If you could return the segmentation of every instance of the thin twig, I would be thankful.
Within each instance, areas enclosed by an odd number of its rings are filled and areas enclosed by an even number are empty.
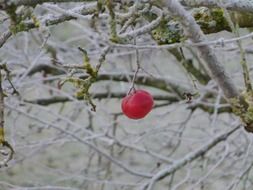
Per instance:
[[[0,167],[7,166],[7,164],[13,157],[14,151],[12,147],[5,139],[4,124],[5,126],[4,113],[4,107],[5,109],[4,100],[5,94],[2,87],[2,72],[1,74],[2,69],[1,67],[0,72],[0,144],[4,147],[6,147],[9,151],[6,158],[0,162]]]
[[[116,165],[121,168],[128,173],[132,175],[141,177],[146,178],[151,178],[152,176],[152,175],[148,173],[140,172],[134,170],[122,163],[118,160],[110,156],[110,155],[103,151],[93,144],[87,141],[73,133],[64,129],[63,129],[57,125],[46,121],[37,117],[37,116],[31,114],[27,114],[25,111],[21,110],[21,109],[9,104],[6,104],[6,106],[10,109],[22,114],[41,123],[43,123],[65,134],[66,134],[79,142],[90,147],[91,148],[103,157],[104,157],[109,160]]]
[[[0,49],[2,47],[11,36],[12,34],[10,30],[8,30],[4,32],[3,33],[0,37]]]
[[[172,165],[170,165],[161,170],[154,175],[153,176],[151,180],[146,184],[144,185],[142,189],[146,189],[151,190],[153,189],[156,182],[166,177],[174,172],[180,168],[184,166],[188,163],[191,162],[196,159],[203,155],[208,151],[219,143],[227,139],[227,138],[241,127],[241,125],[238,125],[232,129],[215,137],[216,138],[212,139],[204,145],[198,149],[194,151],[189,153],[184,157],[181,159],[180,159]]]
[[[246,87],[246,91],[248,92],[252,92],[252,87],[250,77],[249,71],[246,59],[245,50],[243,48],[242,44],[240,40],[239,40],[237,41],[236,41],[239,48],[241,57],[241,61],[240,62],[242,67],[244,80],[244,83]],[[231,29],[236,36],[236,37],[240,37],[240,35],[238,29],[233,22],[231,17],[230,17],[229,13],[226,8],[224,4],[219,0],[219,3],[224,13],[224,16],[228,23]]]

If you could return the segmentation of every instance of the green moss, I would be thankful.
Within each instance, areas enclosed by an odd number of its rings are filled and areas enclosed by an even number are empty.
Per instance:
[[[75,97],[78,99],[83,99],[84,95],[84,92],[82,90],[78,90],[75,94]]]
[[[17,24],[12,24],[10,27],[10,31],[14,34],[15,34],[22,31],[27,31],[30,29],[26,27],[28,26],[25,25],[25,23],[21,22]]]
[[[218,32],[224,30],[230,30],[230,28],[225,17],[224,18],[224,13],[222,9],[218,8],[209,9],[204,7],[200,7],[202,8],[198,8],[194,9],[192,14],[196,21],[200,26],[204,33],[211,33]]]
[[[222,9],[218,8],[209,9],[204,7],[200,7],[202,8],[197,8],[193,9],[192,14],[196,21],[200,26],[203,32],[207,34],[210,33],[215,33],[223,30],[227,30],[230,31],[230,28],[225,17],[224,18],[224,13]],[[184,40],[184,37],[183,32],[178,22],[174,21],[168,21],[170,20],[164,18],[158,27],[151,32],[153,38],[160,44],[170,44],[180,42]],[[146,18],[149,20],[155,19],[155,15],[149,14],[146,15]]]
[[[253,132],[253,93],[251,92],[242,92],[239,97],[230,99],[229,101],[232,107],[232,109],[233,113],[240,117],[242,121],[245,125],[245,129],[249,132]]]
[[[173,21],[172,21],[168,23],[166,19],[163,19],[163,20],[156,29],[155,29],[151,32],[152,36],[157,42],[159,44],[171,44],[176,43],[182,41],[183,38],[182,31],[179,26],[179,24]]]
[[[11,32],[14,34],[15,34],[22,31],[28,31],[30,29],[28,25],[23,21],[28,20],[32,19],[35,27],[39,27],[40,25],[39,21],[38,21],[34,15],[32,15],[32,11],[30,9],[26,9],[22,14],[17,14],[16,11],[17,7],[13,4],[11,4],[6,10],[6,11],[10,18],[11,22],[10,27],[9,27]]]
[[[83,61],[83,67],[86,71],[86,73],[90,75],[92,78],[96,78],[97,76],[97,74],[96,69],[91,66],[89,57],[88,56],[87,51],[81,48],[79,48],[83,53],[84,54]]]
[[[31,17],[33,21],[35,27],[38,28],[40,27],[40,23],[38,19],[33,15],[31,15]]]
[[[15,34],[19,31],[21,30],[19,29],[23,29],[24,26],[22,25],[20,25],[21,18],[16,14],[16,11],[17,7],[13,4],[11,4],[11,5],[7,7],[6,12],[9,16],[11,21],[10,30],[11,32]]]
[[[4,128],[2,127],[0,127],[0,144],[1,144],[5,141]]]
[[[252,27],[253,14],[251,13],[243,12],[229,11],[231,17],[233,22],[238,24],[240,27],[245,28],[245,27],[247,28]]]
[[[244,119],[245,123],[252,123],[253,119],[253,108],[251,105],[247,110],[247,112],[244,117],[246,117]]]
[[[100,12],[104,12],[105,11],[104,0],[98,0],[97,3],[97,11]]]
[[[244,119],[243,119],[245,123],[253,123],[253,101],[252,96],[253,98],[253,93],[251,92],[244,92],[246,93],[242,93],[242,94],[244,98],[247,103],[247,107],[248,105],[246,112],[244,114]]]
[[[109,20],[110,30],[111,36],[110,40],[113,42],[117,43],[118,42],[118,38],[116,28],[116,24],[117,26],[116,22],[115,15],[113,8],[114,8],[113,5],[112,1],[110,0],[106,0],[106,5],[109,11],[110,18]]]

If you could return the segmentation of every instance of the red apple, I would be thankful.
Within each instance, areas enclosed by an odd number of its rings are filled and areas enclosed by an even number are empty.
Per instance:
[[[154,103],[153,98],[147,91],[141,90],[136,90],[132,92],[124,97],[121,103],[121,107],[123,112],[128,118],[133,119],[139,119],[143,118],[150,112],[152,108]]]

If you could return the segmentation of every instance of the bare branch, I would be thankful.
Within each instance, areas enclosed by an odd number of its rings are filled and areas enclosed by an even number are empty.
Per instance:
[[[172,165],[170,165],[161,170],[154,175],[149,183],[145,185],[144,189],[148,188],[148,190],[152,190],[154,187],[155,182],[164,178],[171,174],[175,171],[196,159],[203,155],[208,151],[219,143],[225,140],[232,134],[240,128],[241,126],[239,125],[228,131],[219,135],[214,138],[198,149],[194,151],[189,153],[184,157],[183,158],[178,160],[177,162]]]
[[[47,3],[51,2],[54,3],[58,3],[75,2],[90,2],[95,0],[9,0],[7,4],[8,6],[12,5],[19,6],[23,5],[26,6],[35,6],[39,4]],[[3,8],[5,7],[7,6],[3,6]],[[1,6],[1,1],[0,4]]]
[[[206,45],[202,45],[204,46],[198,46],[197,48],[202,57],[205,61],[211,72],[212,76],[212,77],[218,84],[227,98],[234,98],[239,96],[239,94],[234,84],[222,65],[219,61],[212,48]],[[207,41],[207,40],[202,31],[201,31],[199,26],[195,21],[191,14],[186,11],[180,4],[179,2],[175,0],[170,0],[172,1],[164,1],[164,2],[166,6],[169,10],[172,15],[177,18],[182,25],[186,35],[192,42],[197,43],[203,42]]]
[[[40,105],[48,105],[58,103],[62,103],[70,101],[73,101],[67,97],[59,96],[54,96],[49,98],[45,98],[30,100],[25,100],[25,102],[27,102]],[[91,97],[95,99],[112,98],[121,98],[125,96],[127,94],[125,93],[114,93],[108,92],[110,93],[98,93],[92,94],[91,92]],[[163,101],[167,101],[171,103],[174,102],[178,102],[179,100],[176,96],[170,95],[153,95],[153,98],[156,100]],[[81,98],[80,100],[82,100]]]
[[[8,30],[4,32],[0,37],[0,48],[4,45],[7,40],[11,37],[12,33]]]
[[[116,159],[111,156],[105,152],[101,150],[95,145],[92,143],[85,140],[73,133],[64,129],[63,129],[57,125],[48,122],[41,119],[34,115],[30,114],[28,114],[24,111],[11,105],[7,104],[5,105],[10,109],[22,114],[23,114],[27,117],[37,121],[41,123],[43,123],[65,134],[66,134],[79,142],[87,146],[88,146],[98,153],[100,155],[104,157],[116,165],[121,168],[125,171],[132,175],[144,178],[151,178],[152,176],[151,174],[142,172],[139,172],[132,169],[128,166]]]
[[[246,12],[253,13],[253,2],[250,0],[222,0],[223,4],[224,4],[226,9],[231,10],[243,12]],[[215,0],[180,0],[180,1],[183,5],[195,7],[205,6],[208,7],[220,7],[220,5],[219,1]]]
[[[13,158],[14,150],[10,144],[5,139],[5,131],[4,129],[5,125],[4,112],[5,108],[4,101],[5,94],[2,85],[3,80],[2,77],[2,67],[1,65],[0,74],[0,144],[1,144],[3,148],[7,148],[9,152],[5,155],[5,154],[3,155],[7,157],[6,158],[0,162],[0,167],[7,166],[7,163]]]
[[[125,33],[119,35],[120,38],[133,38],[142,34],[144,34],[151,31],[153,29],[157,27],[160,23],[163,17],[163,13],[162,10],[156,7],[153,7],[150,11],[157,15],[157,18],[150,23],[146,25],[144,25],[144,26],[133,31],[132,31]]]

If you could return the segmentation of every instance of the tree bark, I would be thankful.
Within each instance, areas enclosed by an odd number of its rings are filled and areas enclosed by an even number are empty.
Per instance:
[[[201,45],[203,46],[198,46],[197,49],[201,57],[206,63],[209,69],[213,79],[217,82],[219,86],[223,91],[225,95],[226,98],[231,99],[229,98],[234,98],[239,96],[239,94],[232,80],[218,59],[216,55],[211,47],[207,45]],[[183,28],[186,36],[187,37],[194,43],[206,42],[207,40],[204,34],[201,30],[199,26],[191,14],[185,10],[179,2],[175,0],[166,0],[168,1],[164,1],[164,3],[169,10],[173,17],[176,17],[182,25]]]

